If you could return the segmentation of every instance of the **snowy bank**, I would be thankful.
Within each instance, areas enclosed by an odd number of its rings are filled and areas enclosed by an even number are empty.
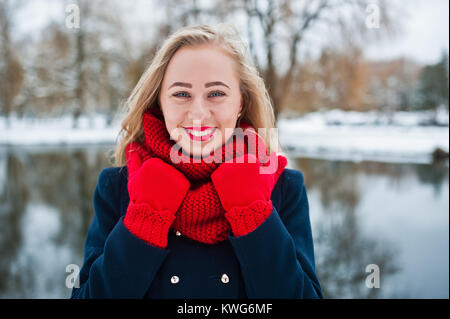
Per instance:
[[[430,163],[432,159],[432,153],[438,148],[448,153],[449,149],[449,137],[448,112],[438,112],[437,120],[440,126],[426,126],[421,124],[429,122],[430,112],[398,112],[389,117],[381,116],[374,112],[364,113],[333,110],[325,113],[310,113],[304,117],[289,119],[280,119],[278,122],[280,142],[292,156],[310,157],[353,161],[370,160],[388,162]]]
[[[89,117],[84,116],[79,119],[77,127],[74,129],[74,122],[72,116],[66,116],[61,118],[31,119],[19,119],[14,117],[9,119],[9,126],[4,118],[0,118],[0,146],[41,146],[74,145],[113,144],[120,129],[120,123],[115,123],[108,125],[106,117],[102,115],[96,115]]]
[[[430,163],[432,159],[431,154],[438,148],[448,153],[449,149],[449,137],[448,112],[440,112],[437,118],[440,126],[428,126],[422,125],[429,121],[430,113],[422,112],[396,112],[390,118],[374,113],[347,112],[334,110],[323,113],[318,112],[295,118],[282,118],[278,120],[279,136],[282,145],[291,157],[307,157],[355,161],[368,160],[395,162]],[[0,118],[0,146],[18,147],[72,145],[84,146],[105,144],[113,145],[120,128],[120,123],[116,122],[109,126],[105,116],[101,115],[94,116],[80,118],[78,129],[73,127],[73,119],[69,116],[57,119],[23,119],[11,118],[8,127],[4,118]]]

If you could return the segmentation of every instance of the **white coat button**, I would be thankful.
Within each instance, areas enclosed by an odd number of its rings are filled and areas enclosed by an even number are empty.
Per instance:
[[[228,278],[227,274],[223,274],[221,278],[221,281],[224,283],[228,283],[229,281],[229,276]]]
[[[176,236],[181,236],[181,233],[178,231],[176,231]]]
[[[177,276],[172,276],[171,279],[171,283],[173,284],[177,284],[179,281],[179,277]]]

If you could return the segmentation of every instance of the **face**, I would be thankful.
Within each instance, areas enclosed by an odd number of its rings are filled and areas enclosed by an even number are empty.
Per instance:
[[[211,45],[202,45],[193,47],[185,47],[178,50],[174,55],[169,63],[164,76],[159,97],[159,101],[164,118],[166,127],[172,139],[182,148],[184,152],[195,157],[207,156],[212,151],[222,146],[232,134],[235,127],[241,107],[241,94],[239,86],[239,79],[235,73],[232,58],[219,47]]]

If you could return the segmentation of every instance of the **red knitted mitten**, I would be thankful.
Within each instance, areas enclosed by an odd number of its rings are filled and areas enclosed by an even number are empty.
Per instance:
[[[133,142],[127,149],[127,163],[129,175],[128,190],[130,198],[130,202],[125,217],[123,221],[125,226],[137,237],[154,246],[161,248],[167,248],[167,238],[169,229],[175,219],[175,214],[185,197],[190,186],[189,180],[177,169],[158,158],[151,158],[142,163],[137,151],[133,151],[133,147],[139,147]]]
[[[262,174],[260,170],[261,165],[257,158],[252,154],[245,155],[223,163],[211,174],[212,181],[221,201],[222,205],[226,211],[225,216],[229,222],[234,236],[240,236],[248,234],[258,227],[271,213],[273,208],[270,198],[275,182],[275,178],[274,174]]]

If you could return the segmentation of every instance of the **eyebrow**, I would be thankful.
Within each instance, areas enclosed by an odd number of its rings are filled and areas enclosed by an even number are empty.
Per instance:
[[[205,88],[207,88],[211,86],[214,86],[219,85],[224,86],[228,88],[230,88],[229,86],[224,83],[220,81],[216,81],[212,82],[209,82],[205,84]],[[169,89],[175,86],[179,86],[183,87],[192,88],[192,84],[188,83],[180,82],[175,82],[167,89]]]

